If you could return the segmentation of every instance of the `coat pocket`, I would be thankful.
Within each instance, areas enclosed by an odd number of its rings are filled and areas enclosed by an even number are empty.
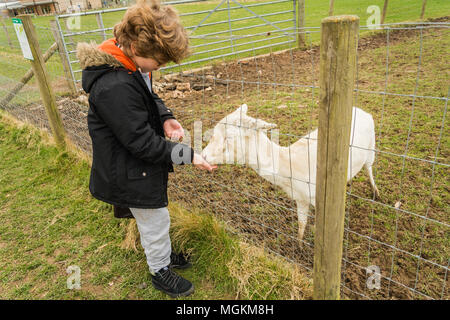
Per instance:
[[[162,206],[163,196],[165,192],[164,175],[163,169],[161,165],[155,165],[133,160],[127,167],[127,178],[126,197],[132,202],[138,204],[144,204],[150,206]]]
[[[162,167],[158,165],[137,165],[139,166],[132,165],[127,168],[127,175],[128,179],[132,180],[143,179],[157,175],[160,175],[162,171]]]

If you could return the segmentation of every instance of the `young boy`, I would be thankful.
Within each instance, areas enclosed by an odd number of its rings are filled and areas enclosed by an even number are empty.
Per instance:
[[[178,63],[189,54],[188,37],[176,13],[170,6],[162,7],[157,3],[146,4],[142,1],[127,10],[121,22],[114,27],[114,38],[106,41],[100,45],[79,43],[77,49],[77,55],[83,70],[82,77],[82,85],[85,92],[89,93],[88,127],[93,149],[93,158],[89,188],[91,193],[95,198],[122,208],[129,208],[136,221],[152,278],[154,287],[174,297],[190,295],[194,290],[193,284],[175,273],[171,267],[185,267],[190,264],[180,255],[172,254],[169,233],[170,219],[168,209],[167,186],[168,172],[173,170],[172,163],[183,164],[192,163],[200,169],[211,171],[216,168],[208,163],[188,146],[167,140],[165,136],[174,139],[183,138],[184,130],[160,98],[151,90],[151,73],[170,61]]]

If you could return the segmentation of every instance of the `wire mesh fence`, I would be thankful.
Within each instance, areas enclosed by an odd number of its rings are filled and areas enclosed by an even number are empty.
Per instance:
[[[42,102],[38,86],[30,62],[24,58],[13,26],[7,26],[9,33],[14,36],[11,47],[8,43],[2,43],[2,57],[0,61],[1,68],[0,77],[0,103],[2,108],[21,120],[29,121],[41,128],[50,129],[46,112]],[[87,99],[82,96],[77,99],[70,95],[68,84],[69,79],[64,74],[60,56],[51,27],[35,26],[41,51],[46,61],[46,66],[62,119],[71,138],[81,146],[87,146],[86,152],[90,150],[90,139],[86,129],[86,118],[88,108]]]
[[[356,83],[354,93],[354,105],[372,115],[376,133],[374,175],[381,196],[375,197],[364,169],[348,182],[342,272],[342,295],[357,299],[448,299],[449,239],[449,196],[448,181],[450,162],[447,108],[449,95],[448,66],[449,22],[445,19],[438,23],[387,24],[375,32],[368,32],[367,27],[361,27],[358,45]],[[275,46],[268,46],[265,54],[258,54],[258,43],[251,43],[248,52],[235,51],[229,56],[223,56],[210,65],[198,69],[186,64],[163,72],[153,83],[155,91],[173,111],[191,138],[191,143],[203,149],[209,142],[215,126],[244,103],[248,105],[247,116],[276,124],[278,128],[264,131],[271,143],[279,146],[290,167],[304,168],[305,176],[292,174],[278,177],[306,185],[309,190],[315,190],[315,177],[310,177],[314,166],[309,157],[318,138],[311,134],[318,127],[319,77],[320,49],[316,40],[321,33],[318,27],[298,29],[305,36],[306,48],[300,50],[291,42],[284,50],[278,51]],[[302,214],[308,215],[304,236],[299,238],[299,202],[279,185],[273,183],[245,159],[239,163],[224,164],[212,175],[188,166],[177,167],[169,182],[169,197],[185,207],[213,213],[225,222],[230,231],[301,267],[307,272],[312,272],[314,257],[315,215],[313,206],[302,204]],[[55,52],[46,63],[66,131],[72,140],[88,153],[92,152],[86,121],[88,107],[86,95],[68,95],[67,77],[63,69],[60,55]],[[50,128],[35,80],[31,79],[9,102],[0,106],[20,119],[27,119],[38,126]],[[5,98],[20,81],[31,66],[23,59],[17,39],[11,36],[11,41],[0,39],[2,49],[0,80],[0,100]],[[42,51],[47,51],[55,41],[51,28],[37,27]],[[219,39],[231,43],[245,37],[254,37],[258,32],[236,35],[221,35]],[[291,158],[289,147],[295,144],[307,152],[304,157]],[[218,35],[201,36],[208,41],[218,41]],[[351,143],[351,154],[361,147]],[[90,37],[80,36],[79,41],[89,41]],[[296,39],[298,34],[290,29],[289,34]]]
[[[377,265],[382,271],[380,276],[384,285],[376,292],[376,296],[417,298],[448,298],[447,278],[448,266],[448,203],[438,201],[448,196],[448,140],[445,136],[447,106],[449,93],[448,78],[445,74],[446,63],[439,60],[447,55],[441,50],[448,40],[448,26],[425,25],[385,26],[383,51],[385,59],[380,59],[379,80],[383,80],[382,90],[363,89],[365,68],[370,62],[360,58],[355,104],[363,106],[370,96],[378,100],[377,106],[379,119],[376,124],[377,138],[377,180],[383,182],[383,176],[392,175],[379,200],[354,190],[354,179],[350,184],[348,192],[348,212],[346,228],[346,239],[348,243],[345,249],[344,270],[359,268],[364,277],[368,266]],[[368,214],[365,219],[371,229],[364,232],[352,222],[364,210]],[[409,48],[399,45],[398,36],[404,37],[413,43]],[[354,256],[364,256],[367,265],[355,263]],[[374,295],[371,291],[360,289],[358,293],[365,297]],[[344,290],[353,291],[354,287],[343,284]],[[383,231],[375,229],[382,224],[386,227]],[[401,50],[410,50],[410,54],[404,54]],[[392,102],[396,104],[395,109],[391,109]]]
[[[363,171],[348,183],[342,283],[342,293],[350,298],[448,299],[449,228],[448,213],[448,133],[447,127],[448,79],[446,73],[448,54],[444,49],[448,43],[448,24],[413,24],[408,26],[386,25],[382,32],[359,39],[357,84],[355,90],[355,105],[371,114],[375,121],[376,142],[375,179],[380,191],[380,198],[374,198],[367,176]],[[237,55],[234,63],[217,64],[196,74],[186,72],[171,79],[180,83],[189,82],[192,87],[202,87],[201,93],[192,93],[203,104],[189,103],[192,94],[172,92],[162,94],[186,125],[193,123],[188,119],[200,119],[204,130],[213,128],[223,117],[232,112],[243,102],[249,105],[249,115],[278,125],[279,146],[305,143],[305,151],[314,139],[306,135],[317,127],[319,49],[311,40],[311,35],[319,30],[305,31],[310,48],[302,52],[293,48],[281,53],[241,60]],[[225,166],[212,176],[183,167],[172,179],[171,196],[188,207],[202,207],[219,215],[238,233],[257,244],[298,264],[308,271],[312,271],[314,252],[314,209],[308,213],[308,223],[303,239],[298,238],[297,202],[278,186],[269,183],[248,166]],[[312,164],[305,161],[303,165],[310,173]],[[315,188],[314,180],[301,181]],[[380,279],[374,287],[368,280]],[[178,108],[174,106],[179,99],[183,100]],[[362,147],[351,145],[355,150]]]

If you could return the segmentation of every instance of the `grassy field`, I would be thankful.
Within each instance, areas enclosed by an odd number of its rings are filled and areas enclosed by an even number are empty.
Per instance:
[[[202,26],[195,30],[189,29],[193,37],[191,41],[192,46],[201,45],[194,49],[194,55],[185,62],[215,56],[228,55],[218,60],[226,61],[283,49],[295,47],[295,43],[280,45],[275,44],[296,38],[292,35],[279,38],[281,34],[272,26],[250,27],[265,22],[255,16],[276,12],[286,12],[278,15],[263,17],[267,21],[273,22],[287,20],[292,21],[275,24],[279,29],[290,28],[294,27],[293,3],[289,1],[262,6],[250,7],[251,13],[231,1],[230,6],[238,8],[230,12],[230,19],[240,19],[244,17],[254,18],[231,22],[231,28],[251,28],[234,32],[234,36],[248,36],[271,31],[271,35],[262,35],[241,39],[228,40],[228,14],[226,1],[219,7],[220,1],[206,1],[200,3],[177,5],[176,7],[180,14],[185,14],[182,18],[184,25],[188,28],[198,25],[204,19],[203,25],[223,21],[227,23]],[[9,31],[13,44],[12,49],[8,44],[5,32],[0,30],[0,98],[17,82],[30,66],[23,58],[9,18],[5,23]],[[422,1],[394,1],[389,4],[389,9],[386,19],[386,23],[419,20]],[[377,5],[382,8],[384,0],[347,0],[335,2],[335,14],[355,14],[361,17],[361,25],[365,25],[368,18],[367,8],[372,5]],[[325,0],[306,2],[306,27],[319,27],[321,19],[327,16],[329,1]],[[67,91],[64,75],[59,56],[55,55],[48,61],[47,66],[57,94],[62,94]],[[50,16],[41,17],[37,15],[34,19],[37,30],[42,51],[47,50],[54,41],[53,37],[49,29],[49,21],[54,18]],[[445,0],[429,0],[427,6],[425,18],[435,18],[450,13],[450,3]],[[13,103],[23,104],[27,101],[39,99],[36,85],[32,79],[29,85],[14,99]],[[73,29],[74,33],[98,29],[95,15],[81,16],[79,29]],[[100,32],[68,37],[67,42],[90,41],[102,42],[103,38]],[[103,14],[104,27],[111,27],[120,20],[124,11]],[[210,60],[205,62],[189,64],[182,67],[177,67],[176,71],[187,70],[210,63]],[[312,29],[307,41],[316,44],[320,38],[317,30]],[[193,12],[209,11],[215,8],[223,11],[214,12],[209,18],[207,13],[193,15],[185,15]],[[202,35],[220,31],[226,32],[204,38],[197,38]],[[239,1],[244,4],[253,5],[261,1]],[[75,46],[68,44],[68,51],[75,51]],[[79,64],[73,63],[74,70],[79,70]],[[270,48],[256,49],[269,45],[276,45]],[[76,72],[75,78],[80,80],[81,74]],[[77,60],[73,52],[70,57],[73,61]],[[253,44],[244,44],[249,41],[259,41]],[[250,50],[242,53],[232,53],[246,50]],[[108,32],[107,37],[112,36],[112,32]],[[69,32],[66,27],[65,33]]]
[[[152,288],[143,249],[137,244],[138,251],[122,248],[128,221],[115,219],[110,206],[92,198],[88,192],[89,165],[72,154],[59,150],[35,129],[13,122],[0,110],[0,217],[2,221],[0,229],[0,298],[5,299],[164,299],[168,297]],[[197,291],[187,299],[301,299],[311,294],[310,283],[294,266],[273,257],[269,258],[258,249],[240,242],[238,238],[230,236],[212,216],[202,212],[188,212],[173,204],[170,208],[172,224],[171,235],[174,247],[192,253],[193,268],[180,273],[194,283]],[[81,290],[71,290],[67,288],[67,268],[72,265],[80,266],[81,272]]]

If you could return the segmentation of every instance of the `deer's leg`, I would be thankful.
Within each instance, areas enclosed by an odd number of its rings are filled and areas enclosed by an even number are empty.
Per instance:
[[[303,240],[304,232],[306,227],[308,214],[309,212],[309,203],[307,203],[300,201],[296,201],[297,205],[298,223],[299,227],[298,228],[298,232],[299,240]]]
[[[375,183],[373,175],[372,167],[370,164],[370,166],[366,164],[365,166],[368,174],[369,176],[370,183],[372,187],[375,197],[375,198],[379,198],[380,196],[379,191]]]

